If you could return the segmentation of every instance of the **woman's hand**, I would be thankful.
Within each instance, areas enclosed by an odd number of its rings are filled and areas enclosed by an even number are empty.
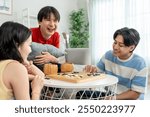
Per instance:
[[[38,76],[34,76],[36,77],[32,80],[31,84],[32,92],[32,99],[39,99],[41,91],[43,87],[44,83],[44,78],[41,77],[37,75]]]
[[[23,65],[25,66],[28,72],[28,74],[32,74],[32,68],[33,62],[31,61],[24,61]]]
[[[37,75],[42,77],[43,79],[45,76],[45,75],[39,68],[34,65],[32,61],[26,61],[23,63],[26,68],[28,72],[29,78],[29,80],[31,80]]]

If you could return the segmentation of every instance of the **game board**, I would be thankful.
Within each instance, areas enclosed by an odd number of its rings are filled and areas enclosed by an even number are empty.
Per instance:
[[[47,79],[48,78],[59,80],[70,82],[75,83],[85,82],[92,81],[99,79],[105,78],[105,74],[103,73],[82,73],[84,72],[80,73],[78,72],[74,72],[72,73],[60,73],[56,74],[46,75]]]

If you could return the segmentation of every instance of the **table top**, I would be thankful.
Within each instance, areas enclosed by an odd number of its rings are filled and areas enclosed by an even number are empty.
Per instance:
[[[60,88],[94,88],[102,86],[108,86],[113,85],[118,83],[118,78],[114,76],[110,75],[107,75],[107,73],[105,78],[104,78],[93,81],[86,82],[80,83],[74,83],[57,80],[51,79],[45,79],[44,85],[46,86]]]

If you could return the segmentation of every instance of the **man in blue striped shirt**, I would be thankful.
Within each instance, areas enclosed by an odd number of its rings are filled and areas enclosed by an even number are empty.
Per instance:
[[[144,94],[146,89],[148,73],[148,69],[145,62],[143,58],[133,53],[134,50],[138,44],[140,39],[139,33],[134,29],[125,27],[116,31],[113,36],[114,41],[113,46],[113,51],[109,51],[105,53],[105,54],[98,63],[96,68],[88,64],[85,68],[86,73],[87,72],[98,72],[98,70],[105,72],[107,74],[113,75],[117,77],[118,77],[119,83],[118,81],[117,94],[116,99],[121,100],[143,99],[144,99]]]

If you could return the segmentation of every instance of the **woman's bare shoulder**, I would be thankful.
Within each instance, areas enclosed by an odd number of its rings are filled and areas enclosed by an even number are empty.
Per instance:
[[[14,71],[23,71],[21,70],[26,71],[27,71],[24,65],[17,61],[13,61],[9,63],[6,68],[9,70]]]
[[[16,89],[24,87],[27,87],[28,83],[28,74],[26,69],[24,65],[16,61],[11,61],[13,62],[8,63],[4,70],[3,75],[3,79],[4,83],[8,89],[14,89],[12,90],[16,91]]]
[[[24,65],[20,63],[17,61],[13,61],[8,64],[7,65],[5,68],[4,73],[5,76],[7,77],[11,77],[16,76],[17,77],[21,77],[25,76],[26,77],[28,75],[27,70]]]

